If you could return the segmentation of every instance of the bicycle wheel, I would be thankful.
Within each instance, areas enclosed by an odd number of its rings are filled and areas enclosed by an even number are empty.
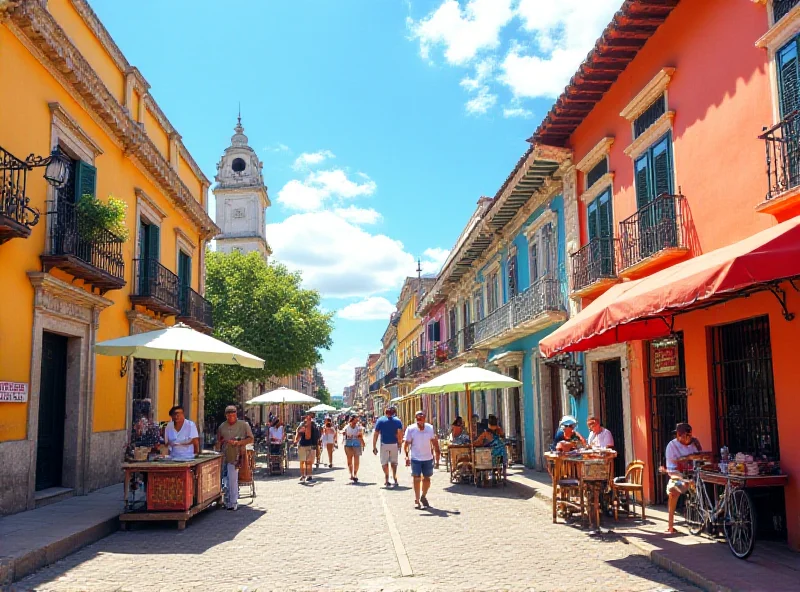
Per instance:
[[[703,517],[699,507],[697,498],[693,495],[687,497],[685,504],[685,519],[689,532],[693,535],[699,535],[703,530],[705,525]]]
[[[755,535],[756,519],[752,503],[749,496],[745,490],[737,489],[730,494],[724,525],[724,532],[731,551],[738,559],[746,559],[752,552],[755,546]]]

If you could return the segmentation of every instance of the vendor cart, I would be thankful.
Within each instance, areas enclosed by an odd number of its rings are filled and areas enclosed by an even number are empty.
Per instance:
[[[127,528],[128,523],[139,521],[176,521],[179,529],[184,529],[187,521],[193,516],[215,504],[221,505],[222,496],[221,491],[222,456],[213,452],[203,452],[194,459],[185,461],[169,460],[136,461],[123,463],[124,477],[124,512],[119,517],[122,530]]]

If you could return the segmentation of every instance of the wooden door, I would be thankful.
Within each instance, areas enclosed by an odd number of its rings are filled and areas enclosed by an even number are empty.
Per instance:
[[[36,491],[61,486],[62,480],[66,399],[67,337],[45,332],[42,338],[42,360],[39,401],[36,473]]]

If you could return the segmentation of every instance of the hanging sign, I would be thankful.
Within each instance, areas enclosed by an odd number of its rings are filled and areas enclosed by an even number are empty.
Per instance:
[[[0,381],[0,403],[5,402],[11,402],[16,403],[28,401],[28,383],[13,382],[5,381]]]
[[[656,341],[650,343],[650,373],[653,378],[665,377],[673,377],[680,375],[679,347],[677,340],[671,339],[670,340]]]

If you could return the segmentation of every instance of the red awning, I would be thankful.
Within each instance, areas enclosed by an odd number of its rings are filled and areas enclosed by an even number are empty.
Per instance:
[[[670,334],[671,318],[674,314],[731,297],[735,294],[786,279],[800,276],[800,217],[796,217],[738,242],[677,264],[639,280],[625,282],[615,285],[550,335],[539,342],[541,354],[548,357],[564,352],[584,351],[606,345],[628,341],[663,337]]]

